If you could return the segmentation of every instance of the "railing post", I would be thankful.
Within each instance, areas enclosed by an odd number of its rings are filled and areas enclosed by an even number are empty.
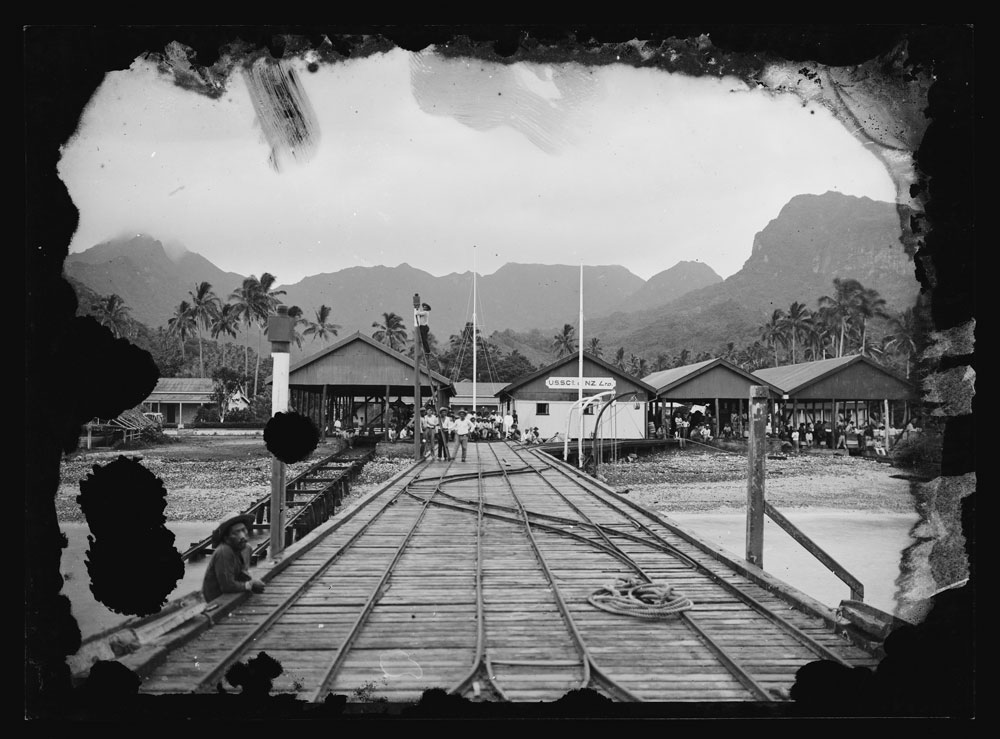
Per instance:
[[[763,542],[765,487],[765,466],[767,441],[765,432],[768,395],[767,387],[762,386],[750,386],[749,417],[750,432],[748,448],[748,482],[747,503],[746,560],[759,567],[763,567]]]

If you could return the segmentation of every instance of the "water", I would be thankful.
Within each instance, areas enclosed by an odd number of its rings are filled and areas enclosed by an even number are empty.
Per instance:
[[[895,582],[900,573],[901,552],[915,541],[908,534],[919,517],[914,513],[884,513],[807,508],[780,510],[785,517],[864,585],[866,603],[889,613],[896,613]],[[765,571],[831,607],[850,597],[850,588],[765,515],[763,561]],[[742,512],[670,513],[669,518],[700,537],[720,546],[743,559],[746,546],[746,515]]]
[[[118,625],[130,617],[110,610],[94,598],[89,587],[90,581],[85,562],[88,541],[89,527],[84,523],[61,523],[60,528],[66,535],[70,545],[62,552],[61,569],[64,579],[64,584],[61,592],[71,600],[73,616],[77,621],[84,639]],[[167,528],[175,534],[175,548],[182,552],[192,544],[210,535],[218,522],[183,521],[167,523]],[[200,590],[208,558],[202,558],[195,562],[186,562],[184,575],[168,598],[169,601]]]

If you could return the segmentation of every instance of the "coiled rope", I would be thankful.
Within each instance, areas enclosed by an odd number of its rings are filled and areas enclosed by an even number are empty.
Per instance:
[[[632,578],[627,578],[608,583],[588,597],[588,601],[597,608],[614,613],[649,619],[664,619],[693,607],[692,602],[666,583],[651,583]]]

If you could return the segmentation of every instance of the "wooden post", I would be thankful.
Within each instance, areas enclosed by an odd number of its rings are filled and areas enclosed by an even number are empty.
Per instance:
[[[320,427],[321,437],[324,442],[326,439],[326,430],[327,424],[326,420],[327,414],[327,385],[324,383],[322,387],[322,391],[320,413]]]
[[[838,420],[836,403],[836,399],[831,399],[831,445],[833,449],[837,449],[838,437]]]
[[[721,434],[722,423],[721,425],[720,408],[719,399],[717,396],[714,400],[715,410],[715,423],[714,436],[717,441]]]
[[[748,451],[748,482],[747,505],[746,546],[746,560],[759,567],[763,568],[763,542],[765,487],[766,440],[765,431],[768,394],[766,387],[754,385],[750,387],[749,409],[750,433]]]
[[[388,383],[385,388],[385,394],[383,404],[382,416],[383,422],[383,440],[387,442],[389,441],[389,401],[390,391]]]
[[[271,354],[273,363],[272,380],[272,417],[278,413],[287,412],[289,404],[289,348],[293,333],[293,319],[288,316],[288,306],[280,305],[277,310],[277,314],[268,319],[268,333],[271,344]],[[274,559],[284,550],[285,542],[284,534],[285,490],[285,474],[284,463],[276,457],[272,457],[271,495],[270,506],[270,535],[269,558]]]
[[[422,348],[416,318],[416,312],[420,306],[420,295],[416,292],[413,297],[414,317],[414,366],[415,370],[414,387],[413,423],[414,441],[414,460],[418,462],[421,458],[421,435],[419,411],[421,404],[420,359]]]

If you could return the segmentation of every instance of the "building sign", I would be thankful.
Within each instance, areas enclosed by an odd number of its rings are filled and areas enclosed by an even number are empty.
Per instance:
[[[616,388],[616,380],[612,377],[582,377],[583,385],[583,389],[588,390],[608,390]],[[548,377],[545,383],[547,388],[552,389],[571,389],[575,390],[580,388],[580,377]]]

